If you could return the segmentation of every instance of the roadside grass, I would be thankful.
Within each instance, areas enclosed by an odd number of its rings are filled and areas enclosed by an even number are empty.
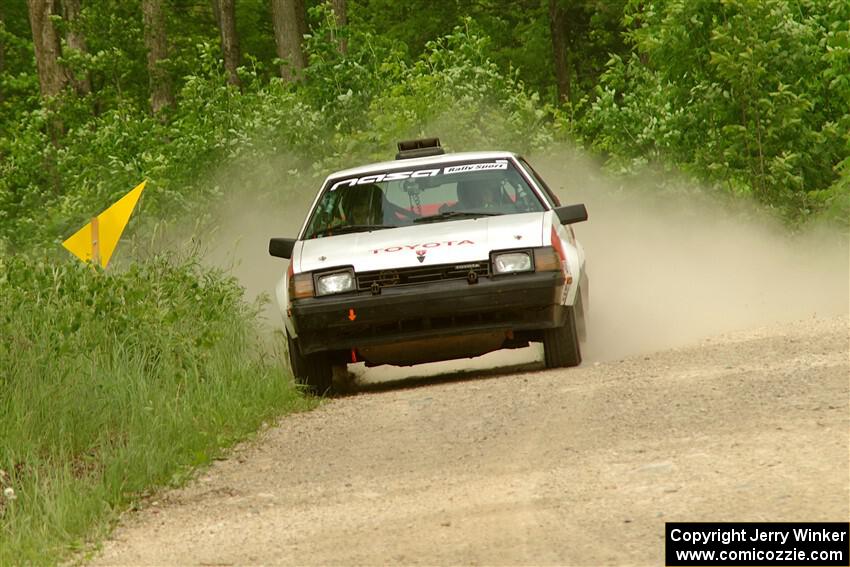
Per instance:
[[[242,288],[226,274],[201,267],[192,259],[177,263],[156,259],[110,274],[74,263],[61,264],[18,257],[0,259],[0,565],[54,564],[106,532],[112,520],[136,498],[155,487],[181,484],[198,467],[209,463],[227,447],[255,432],[266,421],[288,412],[309,409],[316,401],[301,396],[276,355],[264,353],[256,329],[256,309],[242,301]]]

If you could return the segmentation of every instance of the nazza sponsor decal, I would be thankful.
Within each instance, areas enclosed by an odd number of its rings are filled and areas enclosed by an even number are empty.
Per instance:
[[[397,246],[392,246],[385,248],[374,249],[370,250],[373,254],[397,252],[404,250],[416,250],[417,254],[421,249],[433,248],[445,246],[458,246],[474,244],[474,241],[468,240],[450,240],[446,241],[441,241],[429,242],[418,244],[412,244]]]
[[[445,175],[470,172],[493,170],[508,170],[508,160],[496,160],[492,162],[466,164],[450,166],[444,168],[415,170],[372,174],[338,181],[331,186],[330,191],[334,191],[341,187],[348,187],[385,182],[436,176],[441,174]]]
[[[395,181],[413,178],[430,177],[438,175],[441,169],[423,169],[425,170],[408,171],[385,173],[373,174],[358,178],[352,178],[337,182],[329,189],[333,191],[340,187],[351,187],[356,185],[371,184],[386,181]]]

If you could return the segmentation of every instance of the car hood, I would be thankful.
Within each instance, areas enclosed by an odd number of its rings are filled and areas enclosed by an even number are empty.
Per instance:
[[[424,224],[306,240],[299,243],[301,247],[296,269],[300,272],[332,268],[339,266],[353,266],[356,271],[366,271],[487,260],[491,250],[537,247],[543,245],[543,227],[547,213],[539,212],[486,217]]]

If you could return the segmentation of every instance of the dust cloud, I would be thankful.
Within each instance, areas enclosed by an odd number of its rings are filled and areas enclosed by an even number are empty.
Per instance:
[[[220,188],[225,197],[209,212],[210,220],[204,224],[211,230],[203,235],[192,234],[205,264],[224,269],[236,277],[245,289],[245,299],[251,302],[262,300],[263,306],[260,316],[264,329],[269,332],[283,328],[281,316],[274,299],[275,285],[288,269],[288,260],[271,257],[268,252],[269,239],[273,237],[295,237],[299,231],[322,179],[310,179],[308,175],[296,176],[294,170],[304,171],[308,165],[290,156],[281,156],[261,163],[249,160],[238,165],[225,167],[210,174],[209,183]]]
[[[528,158],[565,203],[586,202],[590,220],[574,227],[586,251],[589,277],[588,342],[582,347],[585,364],[691,344],[703,338],[735,330],[814,317],[847,316],[850,255],[847,234],[823,228],[793,235],[778,222],[737,200],[722,203],[696,190],[687,194],[663,190],[653,177],[626,187],[604,173],[591,160],[568,148]],[[287,269],[287,262],[267,255],[269,237],[297,235],[321,179],[316,178],[310,186],[294,187],[285,172],[292,164],[284,160],[279,167],[259,167],[248,173],[241,167],[238,188],[225,169],[212,176],[226,194],[224,204],[214,213],[219,229],[206,237],[206,262],[229,269],[242,283],[250,301],[265,293],[270,299],[263,313],[268,330],[283,328],[273,295],[274,285]],[[532,365],[543,358],[540,344],[524,349],[501,351],[470,360],[450,361],[405,368],[351,366],[361,382],[390,380],[503,366]],[[266,198],[257,198],[256,187],[264,187]],[[269,193],[280,192],[281,198],[267,199]]]
[[[309,198],[304,199],[294,196],[291,204],[274,208],[266,207],[252,208],[250,201],[239,201],[231,203],[222,214],[226,215],[226,219],[209,238],[209,243],[204,254],[205,263],[226,269],[237,278],[245,289],[246,300],[253,301],[265,296],[263,308],[260,313],[262,322],[269,330],[282,328],[282,320],[274,298],[274,290],[279,279],[284,276],[289,264],[288,260],[271,257],[268,252],[269,239],[273,237],[295,237],[300,229],[310,204]]]
[[[850,286],[848,234],[820,226],[795,235],[780,223],[738,199],[723,202],[695,189],[683,193],[664,190],[657,176],[624,187],[600,172],[598,165],[574,152],[563,150],[556,155],[530,157],[531,161],[565,203],[585,202],[590,219],[574,228],[586,251],[589,280],[588,341],[583,350],[585,361],[604,360],[691,344],[703,338],[730,331],[814,317],[848,315],[848,290]]]

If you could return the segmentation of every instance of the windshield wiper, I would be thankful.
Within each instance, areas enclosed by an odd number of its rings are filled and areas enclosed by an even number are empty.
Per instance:
[[[312,237],[334,235],[338,235],[350,233],[361,232],[394,228],[393,226],[383,225],[377,225],[359,224],[357,225],[347,225],[327,227],[313,233]]]
[[[441,221],[451,219],[471,218],[489,216],[499,216],[503,213],[478,212],[470,211],[447,211],[439,214],[414,219],[413,223],[424,223]]]

